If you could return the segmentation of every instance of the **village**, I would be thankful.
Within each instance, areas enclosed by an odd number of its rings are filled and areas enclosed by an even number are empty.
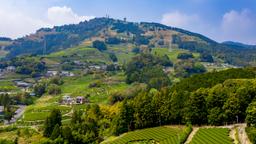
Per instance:
[[[18,89],[15,91],[0,91],[0,95],[4,95],[6,94],[11,95],[15,95],[21,93],[19,92],[24,92],[28,93],[30,97],[35,97],[36,95],[33,89],[36,83],[36,81],[38,81],[41,79],[46,79],[56,77],[74,77],[77,75],[73,72],[69,71],[58,70],[52,69],[45,72],[39,77],[34,78],[34,81],[29,80],[27,80],[32,78],[8,78],[9,75],[15,75],[16,73],[17,67],[13,66],[7,66],[6,68],[2,69],[0,69],[0,81],[10,80],[9,81]],[[19,119],[21,118],[25,110],[26,106],[27,105],[13,105],[10,107],[15,107],[15,110],[13,115],[10,121],[4,120],[4,106],[0,106],[0,122],[2,122],[6,125],[8,125],[14,123]],[[67,94],[65,94],[58,103],[60,105],[65,105],[69,106],[72,105],[81,105],[86,104],[86,105],[90,103],[89,99],[85,96],[71,96]],[[84,74],[88,74],[94,72],[102,72],[106,71],[107,67],[107,65],[90,65],[85,67],[82,71]],[[84,64],[78,61],[74,62],[79,66],[84,65]]]

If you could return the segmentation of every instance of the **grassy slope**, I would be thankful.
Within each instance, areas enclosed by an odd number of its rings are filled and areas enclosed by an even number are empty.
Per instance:
[[[70,119],[70,115],[65,115],[68,114],[73,108],[76,109],[84,109],[86,105],[67,106],[59,105],[58,103],[60,99],[61,99],[63,95],[69,94],[72,96],[86,96],[88,93],[90,96],[89,98],[91,103],[106,104],[108,103],[108,98],[112,93],[117,91],[121,91],[129,87],[130,86],[125,83],[124,82],[124,73],[120,73],[113,76],[107,77],[100,77],[97,75],[92,75],[72,77],[67,77],[64,79],[64,83],[61,87],[62,91],[62,94],[57,96],[44,96],[38,99],[35,103],[35,104],[28,106],[25,111],[24,116],[21,121],[40,121],[45,120],[45,119],[53,108],[57,108],[60,109],[64,117],[62,118],[65,120]],[[100,87],[90,88],[88,87],[90,83],[94,83],[92,82],[100,82],[101,86]]]
[[[162,56],[166,54],[170,59],[172,62],[177,62],[177,58],[178,54],[183,53],[189,52],[189,51],[181,49],[174,49],[170,50],[166,48],[153,48],[152,50],[152,54],[154,54]],[[199,57],[199,53],[193,53],[194,57],[197,58]]]
[[[94,48],[91,48],[83,46],[78,46],[78,47],[66,49],[66,50],[61,51],[53,53],[50,54],[45,57],[49,59],[52,61],[62,62],[60,61],[63,60],[67,59],[71,61],[74,60],[79,60],[85,62],[96,62],[94,63],[101,62],[110,62],[110,60],[107,54],[105,53],[103,53]]]
[[[95,74],[85,76],[77,77],[71,78],[73,77],[68,77],[64,79],[65,83],[61,86],[63,94],[64,93],[69,94],[72,96],[83,96],[90,95],[89,100],[90,98],[90,102],[95,103],[107,103],[107,99],[110,94],[116,91],[121,91],[130,86],[124,82],[124,78],[125,78],[123,73],[120,73],[113,76],[107,76]],[[93,83],[97,83],[101,86],[91,88],[88,86]]]

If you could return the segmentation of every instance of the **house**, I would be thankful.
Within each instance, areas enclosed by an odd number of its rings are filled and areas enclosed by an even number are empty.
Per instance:
[[[6,69],[7,72],[15,72],[16,68],[15,66],[8,66]]]
[[[35,96],[37,95],[33,92],[29,93],[30,96]]]
[[[76,97],[76,104],[83,104],[85,102],[85,98],[81,96],[77,96],[79,97]]]
[[[75,65],[80,66],[84,65],[84,63],[78,60],[75,60],[74,63]]]
[[[51,77],[56,76],[58,75],[58,71],[47,71],[46,74],[47,77]]]
[[[71,77],[75,76],[74,73],[67,71],[61,71],[60,75],[62,76]]]
[[[88,67],[90,68],[88,69],[93,70],[100,70],[101,67],[96,65],[93,65]]]
[[[99,65],[101,66],[96,65],[93,65],[89,66],[89,69],[92,70],[106,70],[107,69],[107,65]]]
[[[15,81],[16,86],[24,88],[28,88],[32,86],[32,85],[33,84],[22,81]]]
[[[74,103],[73,97],[72,99],[70,96],[66,95],[67,96],[63,96],[62,100],[62,104],[68,104],[69,105]]]
[[[0,106],[0,115],[2,115],[4,111],[4,106]]]

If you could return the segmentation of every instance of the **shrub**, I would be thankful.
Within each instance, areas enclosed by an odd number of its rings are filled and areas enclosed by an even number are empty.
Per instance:
[[[48,94],[53,95],[57,95],[61,93],[61,89],[58,85],[54,84],[52,84],[48,86],[47,89]]]
[[[95,42],[94,40],[92,47],[98,49],[100,51],[108,50],[107,49],[107,48],[106,44],[102,41],[96,40]]]

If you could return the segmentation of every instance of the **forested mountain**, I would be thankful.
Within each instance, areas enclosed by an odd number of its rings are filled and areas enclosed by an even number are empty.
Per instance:
[[[50,53],[68,48],[79,45],[85,41],[98,39],[104,41],[108,44],[123,44],[127,45],[131,44],[135,47],[144,47],[144,49],[152,49],[157,47],[170,48],[170,49],[175,48],[185,49],[193,52],[197,52],[203,54],[209,54],[224,60],[227,63],[240,66],[245,66],[250,65],[255,66],[256,49],[252,47],[239,45],[240,44],[226,43],[218,43],[202,35],[177,28],[171,27],[156,23],[149,23],[145,22],[137,23],[129,22],[107,18],[96,18],[89,21],[80,22],[79,24],[66,25],[62,26],[56,26],[52,28],[45,28],[39,29],[36,33],[14,40],[12,44],[6,47],[5,50],[9,52],[6,58],[11,58],[18,55],[31,54],[37,54],[41,55]]]

